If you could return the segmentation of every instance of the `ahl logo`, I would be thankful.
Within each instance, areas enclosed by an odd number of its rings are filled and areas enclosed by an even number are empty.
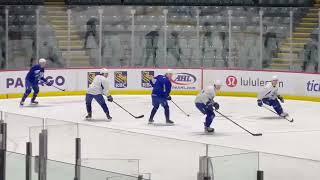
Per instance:
[[[196,77],[194,75],[187,73],[176,73],[175,75],[174,73],[171,79],[171,82],[178,85],[188,85],[192,84],[196,82]]]
[[[226,79],[226,85],[229,87],[233,87],[237,86],[237,78],[234,76],[228,76]]]

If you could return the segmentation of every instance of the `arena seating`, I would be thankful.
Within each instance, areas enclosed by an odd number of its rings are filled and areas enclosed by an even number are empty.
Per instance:
[[[75,54],[72,58],[82,58],[81,62],[82,66],[88,66],[88,58],[93,58],[96,62],[89,65],[97,65],[97,57],[90,57],[99,54],[95,52],[89,55],[84,48],[84,44],[87,40],[87,32],[92,30],[93,26],[87,24],[90,19],[95,19],[96,23],[95,27],[96,35],[99,29],[99,17],[98,8],[103,9],[102,20],[102,64],[119,66],[128,65],[133,51],[135,51],[132,65],[145,66],[145,62],[150,57],[148,43],[151,39],[146,35],[153,31],[158,31],[156,54],[160,66],[165,65],[175,66],[177,55],[185,64],[180,66],[186,66],[199,67],[202,60],[205,66],[222,67],[229,66],[225,63],[230,54],[234,64],[230,66],[249,68],[255,67],[260,54],[260,22],[259,11],[263,10],[263,60],[267,67],[276,62],[283,61],[287,62],[288,46],[285,42],[288,42],[290,19],[290,11],[294,12],[293,26],[305,30],[300,24],[306,15],[312,16],[314,22],[314,14],[310,14],[310,8],[273,7],[233,6],[169,6],[165,7],[168,11],[167,20],[167,50],[164,44],[164,21],[163,6],[136,6],[134,33],[135,49],[131,49],[132,34],[131,15],[130,11],[133,6],[79,6],[73,5],[69,7],[71,11],[72,35],[71,49]],[[24,67],[30,64],[30,59],[34,58],[36,23],[35,5],[18,5],[16,6],[8,6],[9,14],[8,18],[9,24],[9,48],[13,50],[9,52],[9,57],[12,63],[12,67]],[[47,43],[55,49],[65,55],[67,50],[67,7],[63,4],[56,7],[52,6],[40,8],[39,30],[40,38],[39,44],[41,49],[43,43]],[[303,2],[299,0],[282,0],[278,1],[266,0],[261,0],[259,5],[291,4],[298,5]],[[254,1],[237,0],[231,1],[221,1],[213,0],[205,2],[214,3],[232,3],[249,3],[257,5]],[[231,28],[233,40],[229,42],[228,11],[232,11]],[[200,18],[199,22],[200,40],[197,39],[197,28],[196,9],[200,10]],[[0,11],[0,31],[4,32],[4,11]],[[302,49],[294,48],[296,61],[301,61]],[[178,54],[169,49],[170,43],[177,43]],[[69,0],[68,3],[85,4],[85,0]],[[97,0],[89,2],[103,4],[107,2],[118,3],[120,1],[104,1]],[[179,42],[175,42],[173,33],[177,33]],[[71,60],[71,64],[76,66],[80,61]],[[4,33],[0,34],[0,40],[4,41]],[[164,59],[165,52],[168,56],[166,65]],[[61,62],[66,58],[59,57]],[[307,31],[311,31],[313,27],[309,27]],[[128,0],[120,2],[126,4]],[[302,42],[300,37],[295,38]],[[99,45],[97,40],[94,46]],[[307,43],[308,39],[302,40]],[[183,2],[181,1],[169,1],[173,2]],[[301,46],[300,42],[296,44]]]
[[[136,5],[195,5],[197,6],[202,5],[235,6],[312,6],[312,0],[66,0],[67,4],[80,5],[90,5],[97,4],[95,5],[111,4]]]
[[[0,0],[0,5],[42,5],[44,4],[44,0]]]

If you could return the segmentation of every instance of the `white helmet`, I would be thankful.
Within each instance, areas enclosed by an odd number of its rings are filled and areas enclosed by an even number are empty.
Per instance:
[[[39,63],[46,63],[46,59],[42,58],[40,60],[39,58]]]
[[[101,74],[107,74],[109,72],[108,69],[104,68],[103,67],[100,71]]]
[[[279,80],[277,76],[275,75],[273,76],[272,77],[272,81]]]
[[[204,91],[205,93],[211,95],[215,93],[215,89],[214,86],[209,85],[209,87],[208,85]]]
[[[214,85],[221,86],[222,86],[222,82],[219,80],[215,80],[214,83]]]
[[[168,76],[172,75],[172,69],[167,69],[165,73],[165,76],[170,77]]]

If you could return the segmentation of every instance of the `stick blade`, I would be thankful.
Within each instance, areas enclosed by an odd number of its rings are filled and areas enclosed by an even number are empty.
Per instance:
[[[262,133],[258,133],[256,134],[251,134],[254,136],[262,136]]]
[[[141,116],[135,116],[136,119],[139,119],[144,117],[144,115],[139,115]]]

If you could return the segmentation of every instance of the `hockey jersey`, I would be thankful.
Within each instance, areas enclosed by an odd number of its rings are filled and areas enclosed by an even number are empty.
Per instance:
[[[48,81],[44,78],[44,68],[39,65],[38,63],[37,65],[35,65],[31,68],[27,74],[26,79],[28,81],[33,84],[38,84],[40,80],[44,81],[44,82]]]
[[[210,91],[202,90],[200,94],[196,96],[195,103],[200,103],[207,104],[208,102],[213,101],[213,100],[216,95],[215,91]]]
[[[87,91],[88,94],[96,95],[101,94],[103,94],[107,96],[109,95],[109,83],[106,77],[105,77],[101,75],[97,75],[97,77],[96,75],[93,81],[90,85]]]
[[[274,87],[271,82],[268,82],[265,86],[263,92],[262,90],[259,94],[258,92],[258,99],[262,100],[263,99],[265,98],[274,99],[272,100],[277,99],[278,94],[279,96],[278,91],[278,87],[276,86]]]
[[[154,96],[163,97],[165,98],[169,96],[171,91],[172,85],[170,79],[163,75],[159,75],[153,78],[155,79],[151,80],[150,79],[150,83],[153,88],[152,95]]]

